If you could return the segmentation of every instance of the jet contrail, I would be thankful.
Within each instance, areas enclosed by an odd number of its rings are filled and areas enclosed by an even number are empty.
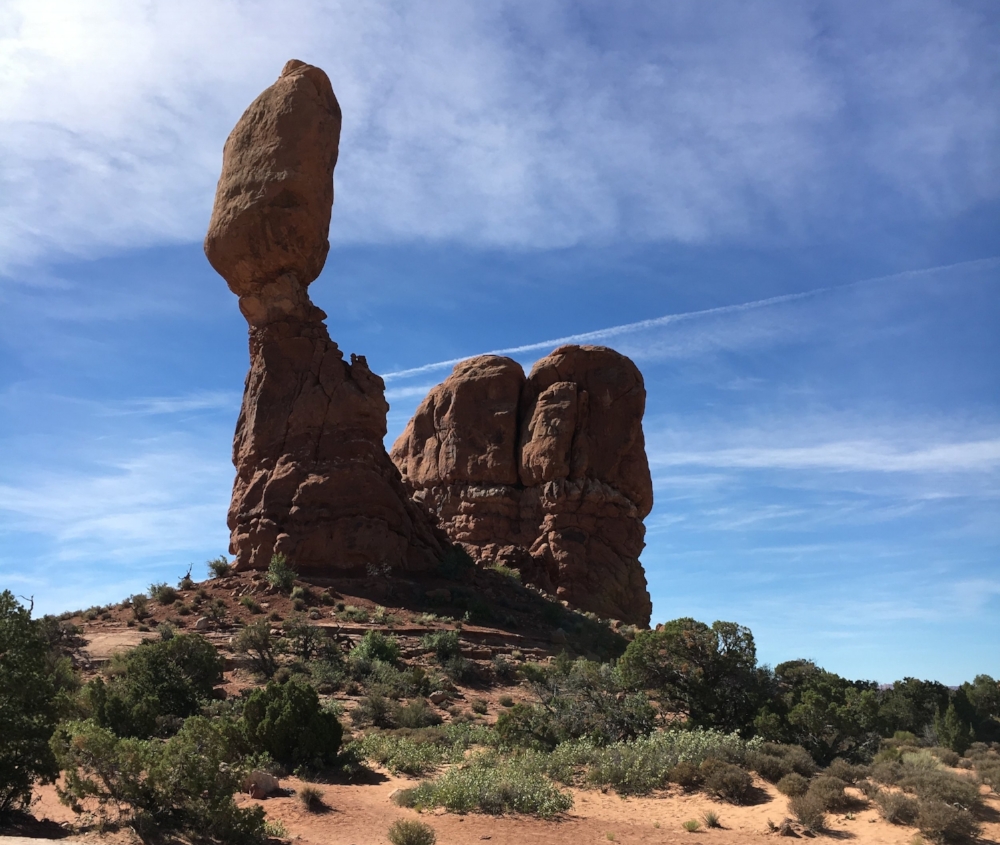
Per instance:
[[[861,280],[842,285],[822,287],[799,293],[782,295],[759,300],[695,311],[666,315],[660,317],[539,342],[465,356],[383,374],[382,378],[386,381],[422,374],[451,367],[476,355],[509,355],[546,349],[550,350],[565,344],[595,341],[707,316],[749,311],[774,305],[803,299],[834,290],[842,290],[861,285],[903,279],[944,270],[975,265],[1000,265],[1000,256],[983,259],[956,263]]]

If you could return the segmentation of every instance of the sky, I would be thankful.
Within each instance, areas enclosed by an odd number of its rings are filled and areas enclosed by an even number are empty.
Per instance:
[[[245,325],[234,298],[201,253],[225,138],[244,109],[292,57],[324,67],[345,113],[328,262],[310,291],[344,353],[361,353],[386,381],[390,446],[426,393],[462,357],[502,350],[527,368],[562,342],[604,343],[634,358],[649,392],[644,425],[655,493],[643,557],[657,622],[683,616],[741,622],[753,630],[762,662],[806,657],[844,676],[890,682],[908,675],[957,684],[981,672],[1000,677],[1000,69],[1000,8],[992,0],[848,2],[433,2],[197,0],[6,0],[0,6],[0,583],[48,613],[106,603],[183,573],[226,551],[232,437],[248,362]]]

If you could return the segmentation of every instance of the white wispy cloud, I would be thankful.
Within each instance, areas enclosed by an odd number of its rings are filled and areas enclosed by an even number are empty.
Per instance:
[[[546,4],[391,3],[387,0],[302,0],[290,6],[229,0],[91,0],[9,0],[0,11],[0,270],[63,254],[90,255],[129,246],[201,239],[207,220],[225,136],[245,107],[292,56],[315,62],[328,70],[346,114],[332,238],[340,242],[443,240],[482,245],[546,247],[624,239],[684,241],[795,238],[803,230],[856,229],[891,206],[927,216],[953,215],[999,193],[1000,105],[996,102],[995,31],[973,11],[945,0],[899,0],[847,15],[837,4],[636,3],[623,10],[561,2]]]
[[[932,444],[910,449],[901,449],[891,442],[867,441],[840,441],[803,446],[783,447],[768,445],[699,451],[656,451],[651,456],[651,464],[657,467],[686,466],[757,469],[822,470],[864,472],[993,472],[1000,468],[1000,438],[965,442]]]
[[[918,283],[956,284],[955,276],[967,273],[979,274],[987,277],[1000,266],[1000,257],[982,259],[864,279],[834,287],[824,287],[752,301],[669,315],[476,354],[522,356],[526,353],[552,350],[561,345],[616,341],[618,350],[637,360],[691,357],[722,348],[737,348],[814,334],[818,323],[831,323],[830,308],[821,313],[796,312],[771,314],[780,310],[779,306],[788,306],[813,300],[826,294],[842,297],[878,287],[887,288],[889,306],[905,293],[890,286]],[[408,378],[451,368],[472,355],[425,364],[384,374],[385,381]],[[864,318],[871,319],[877,316],[869,306]],[[735,387],[746,386],[746,382],[730,382],[726,386]],[[675,331],[683,324],[694,324],[683,332]],[[846,308],[842,302],[834,308],[839,312]],[[635,336],[642,336],[640,340],[629,340]]]

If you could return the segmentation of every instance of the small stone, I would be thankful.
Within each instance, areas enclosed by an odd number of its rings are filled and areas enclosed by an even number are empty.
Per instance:
[[[438,690],[430,694],[429,699],[434,705],[440,705],[446,702],[450,699],[450,694],[442,690]]]
[[[269,773],[258,770],[254,770],[244,778],[242,783],[243,791],[249,794],[251,798],[258,799],[265,798],[276,793],[279,788],[279,783],[278,779]]]
[[[197,619],[193,628],[197,631],[204,631],[209,629],[210,625],[210,621],[208,617],[202,616]]]

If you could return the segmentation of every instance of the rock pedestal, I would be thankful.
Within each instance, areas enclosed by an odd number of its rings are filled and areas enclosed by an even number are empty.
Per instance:
[[[307,288],[325,264],[341,123],[341,111],[325,72],[293,59],[285,66],[279,79],[251,104],[228,138],[204,252],[238,298],[241,311],[249,323],[251,362],[232,451],[237,472],[228,518],[237,569],[267,568],[273,553],[283,553],[298,572],[319,575],[363,571],[371,565],[406,571],[430,570],[441,557],[444,540],[425,511],[412,502],[383,446],[388,408],[382,379],[370,371],[364,357],[352,355],[349,364],[327,333],[325,314],[310,301]]]
[[[564,346],[537,362],[527,379],[517,361],[497,356],[482,356],[458,363],[450,377],[430,392],[392,449],[392,457],[412,495],[439,519],[447,534],[482,562],[501,562],[519,569],[526,580],[553,592],[577,608],[647,626],[652,609],[639,556],[644,546],[643,518],[652,510],[652,487],[641,427],[646,395],[641,374],[630,359],[604,346]]]

